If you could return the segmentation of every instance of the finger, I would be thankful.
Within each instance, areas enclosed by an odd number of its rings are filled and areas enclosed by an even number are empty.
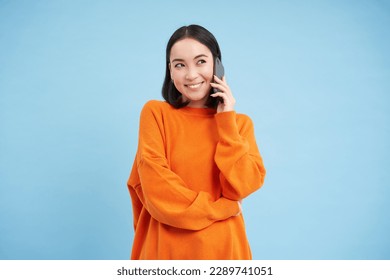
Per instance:
[[[227,92],[228,91],[226,87],[227,86],[221,85],[223,84],[213,83],[213,82],[209,84],[214,88],[216,88],[224,92]]]
[[[239,213],[235,215],[238,216],[242,213],[243,209],[242,206],[242,202],[240,201],[238,201],[239,211]]]
[[[211,96],[215,98],[219,97],[222,98],[224,104],[229,104],[231,103],[228,96],[227,97],[226,93],[222,92],[217,92],[210,95]]]
[[[222,81],[222,79],[220,79],[217,75],[213,75],[215,81]]]
[[[221,79],[214,75],[214,77],[215,77],[213,82],[217,84],[223,85],[227,88],[229,88],[229,85],[227,84],[225,76],[221,77],[223,78]]]
[[[217,93],[210,94],[210,96],[215,97],[222,97],[226,95],[221,92],[215,92]]]
[[[214,76],[214,82],[225,84],[224,77],[223,75],[222,79],[215,75]]]
[[[228,86],[227,83],[226,77],[224,76],[221,78],[217,77],[219,76],[214,75],[214,81],[219,83],[226,84],[224,85]]]
[[[220,97],[225,101],[227,100],[227,98],[226,94],[225,94],[221,92],[217,92],[212,94],[209,96],[215,97],[213,98]]]

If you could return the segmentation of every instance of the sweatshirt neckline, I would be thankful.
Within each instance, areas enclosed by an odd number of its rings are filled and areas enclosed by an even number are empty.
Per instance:
[[[191,115],[202,116],[214,116],[216,112],[216,109],[210,108],[197,108],[185,106],[186,107],[183,107],[176,110],[178,110],[183,113]]]

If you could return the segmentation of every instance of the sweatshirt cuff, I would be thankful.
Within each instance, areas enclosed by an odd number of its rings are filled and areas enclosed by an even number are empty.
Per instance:
[[[231,200],[224,197],[222,197],[215,202],[214,201],[214,206],[218,213],[223,213],[225,214],[221,217],[216,217],[215,214],[212,218],[212,219],[217,220],[225,219],[239,215],[241,212],[240,206],[238,201]]]
[[[221,140],[227,140],[229,139],[234,140],[238,140],[240,137],[236,120],[236,112],[234,111],[230,111],[226,112],[216,113],[215,118],[217,124],[218,132]]]

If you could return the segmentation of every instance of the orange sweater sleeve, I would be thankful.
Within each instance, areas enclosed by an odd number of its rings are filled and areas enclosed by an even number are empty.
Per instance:
[[[179,228],[193,230],[199,230],[208,226],[217,221],[224,220],[236,215],[240,211],[238,202],[222,197],[215,201],[212,199],[211,195],[206,192],[196,192],[188,188],[183,180],[171,170],[166,157],[164,145],[165,141],[164,136],[164,125],[176,125],[173,123],[168,123],[163,119],[161,110],[150,102],[145,105],[141,113],[139,133],[139,144],[136,158],[137,174],[128,180],[130,192],[138,196],[137,201],[140,201],[153,218],[164,224]]]
[[[220,180],[222,187],[222,193],[224,197],[234,200],[240,200],[246,197],[261,187],[264,181],[266,171],[256,143],[253,124],[250,118],[243,114],[239,123],[235,111],[217,113],[215,116],[218,128],[219,138],[215,155],[215,160],[220,172]]]

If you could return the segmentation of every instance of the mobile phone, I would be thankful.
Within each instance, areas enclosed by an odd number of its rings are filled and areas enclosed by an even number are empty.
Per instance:
[[[222,79],[222,78],[224,75],[224,67],[221,61],[218,57],[216,57],[214,63],[214,76],[215,74],[218,78]],[[213,88],[213,91],[214,93],[220,91],[216,88]]]

